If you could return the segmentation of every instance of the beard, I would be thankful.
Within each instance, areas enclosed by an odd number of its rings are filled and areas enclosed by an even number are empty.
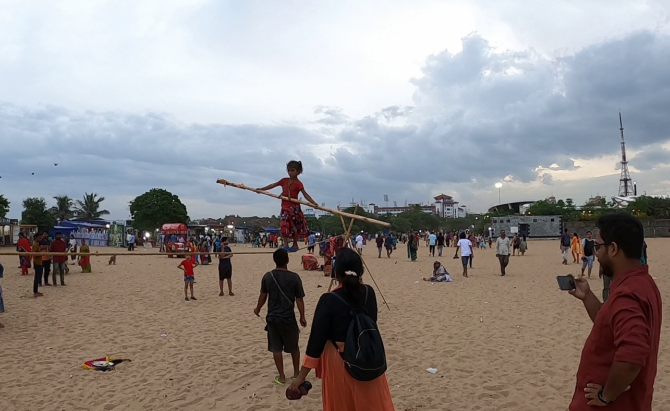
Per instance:
[[[611,278],[613,277],[613,269],[611,265],[612,264],[602,264],[601,262],[602,271],[603,275],[608,277]]]

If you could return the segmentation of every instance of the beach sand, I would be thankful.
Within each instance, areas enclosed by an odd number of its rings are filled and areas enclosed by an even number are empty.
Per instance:
[[[263,274],[273,267],[271,254],[234,256],[233,261],[234,296],[219,297],[217,265],[196,268],[195,301],[183,301],[183,273],[175,267],[180,261],[162,256],[138,257],[117,256],[117,266],[107,266],[108,257],[93,257],[93,274],[84,274],[74,265],[66,279],[67,287],[43,287],[44,297],[32,298],[32,276],[21,277],[17,257],[0,257],[5,269],[3,285],[7,312],[0,317],[6,328],[0,330],[0,410],[320,410],[320,382],[311,374],[314,389],[303,400],[288,402],[284,388],[271,383],[276,373],[263,330],[265,321],[253,315]],[[555,275],[579,274],[580,265],[561,266],[558,241],[531,241],[525,257],[512,257],[506,278],[498,275],[498,263],[492,250],[476,251],[470,278],[464,279],[450,247],[441,258],[428,257],[428,249],[422,242],[417,263],[407,261],[405,247],[401,245],[391,259],[377,259],[375,245],[367,244],[363,256],[392,310],[380,304],[379,325],[386,347],[389,366],[387,376],[397,411],[455,410],[566,410],[572,396],[580,352],[592,325],[580,301],[558,290]],[[670,240],[649,239],[650,268],[665,300],[664,316],[668,319],[670,254],[666,254]],[[655,388],[654,411],[670,410],[670,358],[668,354],[669,328],[664,327]],[[329,279],[316,272],[302,271],[299,254],[292,254],[289,268],[299,273],[303,280],[308,322],[320,295],[328,289]],[[81,369],[82,362],[107,355],[132,359],[112,372],[100,372]],[[434,285],[420,280],[431,273],[432,262],[439,258],[456,281]],[[590,284],[599,296],[603,282],[598,279],[596,263]],[[304,351],[309,331],[308,327],[300,340]],[[437,375],[426,372],[429,367],[438,368]],[[239,245],[232,250],[253,250]],[[289,355],[284,362],[291,373]],[[372,284],[369,274],[363,280]]]

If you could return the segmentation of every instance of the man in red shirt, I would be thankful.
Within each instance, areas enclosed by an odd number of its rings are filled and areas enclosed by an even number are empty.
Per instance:
[[[644,239],[643,227],[638,219],[628,214],[619,213],[600,217],[597,224],[599,229],[593,249],[605,276],[612,278],[609,298],[603,305],[590,289],[588,281],[584,277],[574,278],[576,289],[569,292],[582,301],[594,325],[583,349],[576,377],[576,386],[572,401],[569,407],[570,411],[594,410],[594,406],[606,406],[610,410],[633,411],[651,411],[654,379],[657,373],[657,361],[662,318],[662,303],[659,291],[648,271],[648,266],[642,266],[640,261]]]
[[[66,269],[67,260],[68,256],[53,256],[53,269],[52,276],[53,274],[52,282],[53,286],[57,286],[57,275],[61,276],[60,277],[60,285],[65,287],[64,276]],[[54,241],[52,241],[50,251],[56,253],[65,253],[68,247],[63,238],[63,233],[58,232]]]

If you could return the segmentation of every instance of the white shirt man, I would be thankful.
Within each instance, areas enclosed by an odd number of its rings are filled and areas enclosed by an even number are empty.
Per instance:
[[[362,254],[363,244],[363,236],[360,234],[358,234],[356,238],[356,247],[359,254]]]
[[[505,270],[509,262],[510,248],[510,239],[506,235],[505,231],[501,229],[500,236],[496,241],[496,255],[499,259],[501,270],[501,276],[505,276],[506,273]]]

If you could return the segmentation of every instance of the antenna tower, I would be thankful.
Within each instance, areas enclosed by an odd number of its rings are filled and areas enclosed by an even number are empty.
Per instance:
[[[619,197],[626,197],[634,195],[633,187],[628,167],[628,163],[625,150],[624,129],[622,123],[622,117],[619,111],[620,128],[621,138],[621,171],[619,191]]]

